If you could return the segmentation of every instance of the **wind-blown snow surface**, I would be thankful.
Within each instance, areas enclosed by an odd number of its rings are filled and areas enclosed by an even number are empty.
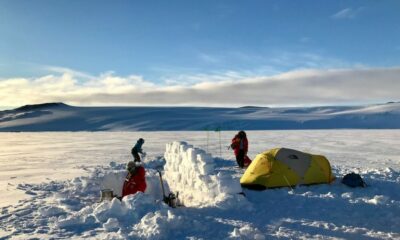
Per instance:
[[[332,131],[249,131],[250,149],[249,154],[251,158],[261,151],[275,147],[287,147],[327,156],[333,166],[334,173],[339,179],[330,185],[301,186],[292,190],[285,188],[257,192],[244,190],[246,197],[233,191],[243,171],[236,167],[231,151],[225,149],[234,132],[215,132],[109,132],[87,133],[0,133],[1,195],[13,197],[0,208],[0,238],[23,239],[35,238],[46,239],[50,238],[137,239],[262,239],[281,238],[285,239],[302,238],[391,239],[400,238],[400,136],[399,130],[361,131],[350,130]],[[232,184],[221,184],[224,178],[211,178],[205,182],[213,185],[226,186],[225,191],[219,192],[210,185],[210,194],[217,194],[216,199],[198,198],[196,194],[189,194],[196,201],[195,205],[172,209],[161,202],[161,190],[156,169],[164,168],[165,185],[175,192],[181,182],[172,180],[174,171],[182,176],[192,169],[200,180],[205,172],[210,176],[222,175],[232,177]],[[122,202],[117,201],[98,203],[100,188],[118,186],[125,173],[124,165],[130,158],[130,148],[138,137],[147,139],[143,149],[149,154],[145,160],[148,189],[145,194],[138,194],[124,198]],[[351,171],[359,172],[370,186],[364,189],[352,189],[340,184],[340,177]],[[214,165],[205,171],[194,168],[200,163],[209,163]],[[202,185],[196,178],[180,177],[192,183]],[[185,141],[190,144],[177,143],[165,145],[175,140]],[[19,197],[15,192],[22,192],[26,197],[18,201]],[[209,152],[213,157],[207,159]]]
[[[155,131],[184,130],[202,130],[209,129],[238,130],[242,129],[253,130],[294,129],[400,129],[400,102],[384,104],[365,106],[342,107],[338,106],[323,107],[273,108],[252,107],[234,108],[176,107],[73,107],[60,103],[52,103],[37,105],[25,106],[14,110],[0,111],[0,131],[128,131]]]

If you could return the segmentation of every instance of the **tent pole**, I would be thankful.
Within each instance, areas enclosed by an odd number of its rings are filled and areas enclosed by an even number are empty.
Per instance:
[[[222,151],[221,138],[221,131],[219,131],[219,138],[220,152],[220,157],[222,160]]]
[[[208,151],[209,141],[209,132],[207,128],[206,132],[207,130],[207,146],[206,150],[208,153],[209,149]]]

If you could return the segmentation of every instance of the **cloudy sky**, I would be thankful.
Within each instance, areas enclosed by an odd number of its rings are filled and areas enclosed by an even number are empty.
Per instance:
[[[340,104],[344,105],[377,103],[400,100],[400,1],[324,1],[310,0],[288,1],[283,0],[227,1],[212,0],[194,1],[94,1],[40,0],[34,1],[12,0],[0,0],[0,108],[47,102],[60,101],[74,105],[92,106],[115,105],[160,105],[231,106],[255,105],[262,106],[303,106]]]

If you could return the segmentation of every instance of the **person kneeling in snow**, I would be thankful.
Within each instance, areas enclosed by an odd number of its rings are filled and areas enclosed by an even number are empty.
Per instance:
[[[234,150],[234,155],[235,153],[237,163],[241,169],[242,168],[247,167],[251,162],[251,161],[247,155],[248,149],[248,142],[246,134],[244,131],[239,131],[232,140],[230,147]]]
[[[135,162],[141,162],[141,158],[140,159],[139,152],[142,156],[143,157],[145,157],[146,153],[142,151],[142,146],[144,143],[145,142],[143,138],[139,138],[133,148],[132,147],[131,153],[133,157]]]
[[[124,182],[122,193],[122,197],[124,197],[131,194],[134,194],[139,191],[141,192],[145,192],[147,185],[146,186],[145,174],[145,170],[141,162],[138,162],[130,161],[127,165],[128,174]]]

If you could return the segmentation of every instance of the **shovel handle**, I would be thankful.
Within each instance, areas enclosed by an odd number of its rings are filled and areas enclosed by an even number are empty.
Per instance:
[[[159,173],[161,188],[162,186],[163,198],[165,199],[166,198],[165,193],[165,189],[164,188],[162,176],[161,171],[157,170],[158,174]]]

